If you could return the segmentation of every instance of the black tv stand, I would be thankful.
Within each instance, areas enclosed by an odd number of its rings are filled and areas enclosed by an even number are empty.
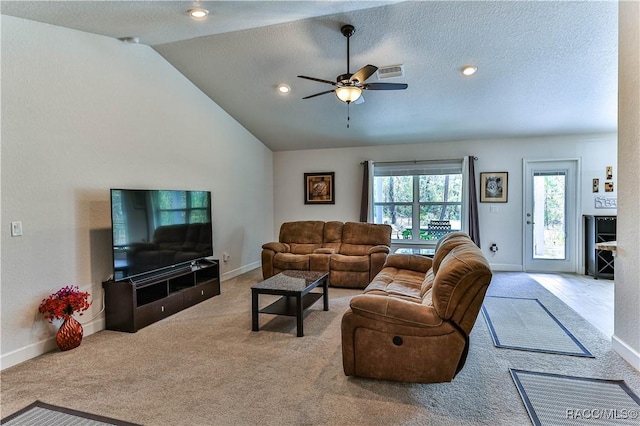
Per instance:
[[[105,307],[106,329],[118,331],[135,332],[140,329],[212,297],[220,294],[220,277],[219,264],[217,260],[213,260],[206,263],[199,262],[195,265],[167,270],[160,273],[146,275],[130,281],[107,281],[102,283],[105,291]]]

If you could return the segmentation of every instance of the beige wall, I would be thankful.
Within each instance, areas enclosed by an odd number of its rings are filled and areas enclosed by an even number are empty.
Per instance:
[[[110,276],[110,216],[109,187],[212,190],[214,249],[217,257],[230,252],[231,260],[222,266],[223,279],[259,266],[261,244],[273,235],[272,152],[229,116],[148,46],[126,44],[114,39],[2,15],[1,252],[1,344],[3,368],[54,348],[52,327],[36,311],[41,300],[64,285],[75,284],[93,294],[94,306],[81,318],[87,334],[103,328],[101,281]],[[23,221],[23,237],[11,237],[9,233],[11,221]]]
[[[508,204],[494,204],[498,209],[498,213],[490,213],[490,203],[479,203],[479,212],[482,248],[495,270],[510,271],[522,271],[523,181],[523,160],[570,158],[580,158],[582,164],[579,214],[616,215],[616,209],[595,209],[594,195],[615,197],[616,193],[604,193],[601,185],[601,193],[592,194],[592,179],[597,177],[604,183],[606,165],[611,165],[617,170],[616,134],[600,134],[512,139],[448,142],[410,145],[391,145],[375,147],[274,152],[274,183],[275,193],[274,228],[276,234],[282,222],[304,219],[358,221],[362,180],[362,167],[360,163],[365,160],[384,161],[395,161],[461,158],[468,155],[477,155],[475,172],[508,171]],[[303,173],[308,172],[321,172],[334,171],[336,186],[336,205],[303,205]],[[584,270],[581,233],[577,232],[577,270]],[[499,250],[495,255],[487,251],[490,243],[498,243]]]
[[[615,262],[616,273],[614,334],[612,341],[614,349],[640,371],[640,188],[640,112],[640,3],[636,1],[620,1],[619,7],[619,178],[618,252]]]

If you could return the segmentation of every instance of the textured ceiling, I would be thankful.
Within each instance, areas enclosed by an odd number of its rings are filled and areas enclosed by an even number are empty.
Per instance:
[[[193,21],[183,13],[193,2],[124,1],[110,2],[1,2],[2,13],[115,37],[136,36],[153,48],[273,151],[505,137],[616,131],[617,121],[617,2],[494,2],[430,1],[408,2],[201,2],[203,6],[213,12],[205,21]],[[384,81],[408,83],[407,91],[364,91],[365,103],[348,107],[329,94],[306,100],[302,97],[333,88],[329,85],[297,78],[300,74],[331,80],[346,72],[346,41],[339,28],[347,22],[357,27],[351,42],[351,73],[367,64],[382,66],[404,64],[405,77]],[[469,63],[479,66],[476,76],[463,77],[459,68]],[[289,96],[278,95],[274,89],[278,83],[288,83],[293,90]]]

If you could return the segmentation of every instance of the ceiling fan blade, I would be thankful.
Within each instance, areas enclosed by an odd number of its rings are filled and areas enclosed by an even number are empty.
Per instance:
[[[334,89],[335,90],[330,90],[318,93],[308,96],[301,98],[304,99],[302,100],[311,98],[325,94],[334,92],[336,90]]]
[[[331,81],[322,79],[311,77],[299,75],[298,77],[301,78],[319,82],[330,84],[335,86],[338,83]]]
[[[370,83],[362,86],[362,89],[371,90],[403,90],[408,88],[408,84],[400,83]]]
[[[376,66],[372,65],[366,65],[352,75],[349,81],[353,81],[357,80],[358,82],[363,83],[376,72],[378,68]]]

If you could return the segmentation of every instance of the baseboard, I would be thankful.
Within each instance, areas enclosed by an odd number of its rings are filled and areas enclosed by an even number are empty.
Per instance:
[[[49,338],[23,347],[2,355],[0,358],[0,370],[3,370],[57,349],[55,334]],[[100,317],[86,324],[82,324],[83,328],[83,336],[85,337],[105,329],[105,320],[103,314]]]
[[[257,261],[252,263],[251,263],[230,271],[224,272],[221,276],[221,282],[238,276],[255,269],[261,266],[261,261]]]
[[[636,370],[640,371],[640,353],[632,348],[614,334],[611,339],[612,343],[612,349],[617,353]]]
[[[0,371],[57,349],[57,345],[55,341],[55,334],[49,338],[45,340],[33,343],[0,356]],[[226,272],[221,275],[221,282],[230,279],[255,269],[261,267],[261,261],[256,261],[233,270]],[[100,316],[86,324],[82,324],[83,328],[83,335],[88,336],[106,328],[104,314],[100,314]]]
[[[500,264],[490,263],[490,267],[492,271],[511,272],[521,272],[524,270],[523,269],[522,265],[516,264]]]

